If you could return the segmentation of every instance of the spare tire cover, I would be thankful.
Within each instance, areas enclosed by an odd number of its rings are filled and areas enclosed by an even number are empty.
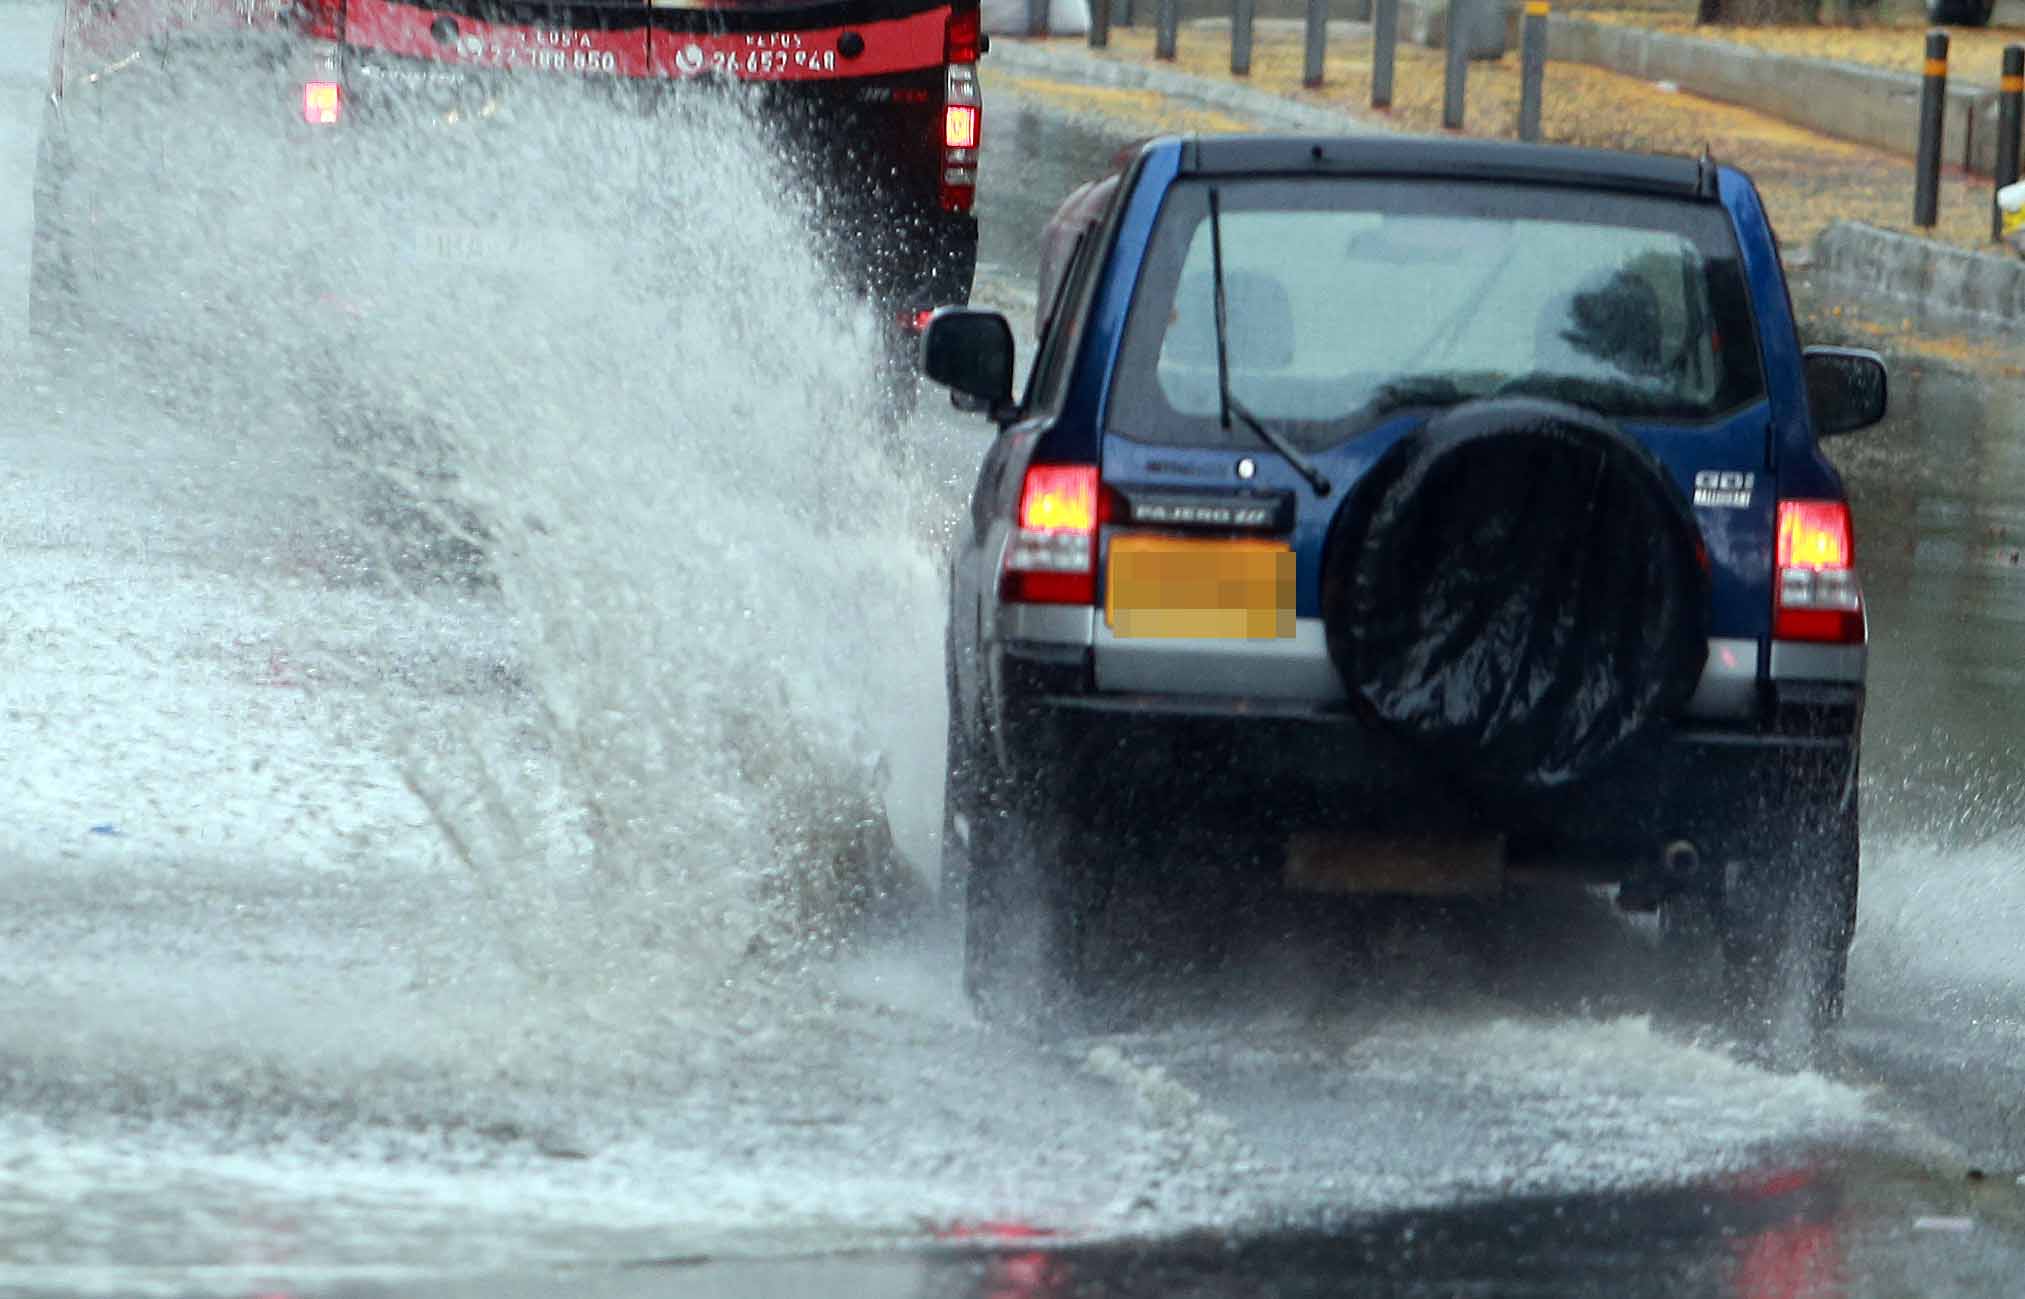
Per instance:
[[[1697,686],[1707,652],[1709,585],[1699,528],[1679,490],[1651,455],[1594,412],[1555,402],[1513,398],[1472,402],[1449,409],[1385,454],[1345,500],[1324,553],[1322,604],[1329,652],[1357,709],[1456,776],[1479,786],[1542,789],[1578,782],[1654,725],[1675,716]]]

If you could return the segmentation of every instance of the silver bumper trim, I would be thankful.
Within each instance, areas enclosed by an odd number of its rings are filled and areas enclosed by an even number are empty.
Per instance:
[[[1865,679],[1867,664],[1867,645],[1836,645],[1774,640],[1771,647],[1770,674],[1774,680],[1799,680],[1862,683]]]
[[[1000,640],[1068,646],[1087,647],[1091,644],[1095,610],[1087,606],[1016,603],[1002,603],[998,611],[998,634]]]
[[[1094,648],[1097,689],[1166,694],[1207,694],[1326,703],[1342,702],[1346,694],[1328,653],[1321,619],[1297,619],[1294,637],[1284,640],[1211,640],[1125,639],[1115,636],[1093,607],[1007,603],[997,611],[1000,640]],[[1684,712],[1694,719],[1745,719],[1756,715],[1759,645],[1753,638],[1711,638],[1703,675]],[[1779,641],[1772,644],[1770,669],[1773,679],[1862,682],[1868,653],[1865,646],[1835,646]]]
[[[1100,690],[1230,696],[1323,703],[1339,702],[1347,696],[1328,653],[1322,620],[1314,618],[1296,619],[1294,636],[1286,639],[1231,640],[1140,638],[1118,638],[1102,620],[1094,621],[1096,685]]]

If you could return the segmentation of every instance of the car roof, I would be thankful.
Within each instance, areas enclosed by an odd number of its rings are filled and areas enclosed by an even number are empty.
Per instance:
[[[1717,201],[1717,167],[1713,160],[1584,148],[1443,137],[1382,135],[1346,136],[1283,136],[1229,135],[1181,138],[1180,173],[1185,176],[1302,175],[1403,177],[1436,180],[1482,180],[1526,182]]]

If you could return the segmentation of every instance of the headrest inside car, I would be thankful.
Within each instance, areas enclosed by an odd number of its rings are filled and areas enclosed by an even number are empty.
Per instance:
[[[1278,279],[1258,271],[1225,271],[1229,361],[1232,370],[1280,370],[1291,364],[1294,354],[1294,326],[1291,302],[1285,286]],[[1169,329],[1163,349],[1163,360],[1194,367],[1215,368],[1214,277],[1205,271],[1186,275],[1179,284],[1175,302],[1175,318]]]

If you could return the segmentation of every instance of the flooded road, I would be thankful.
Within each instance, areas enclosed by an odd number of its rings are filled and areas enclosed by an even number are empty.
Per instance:
[[[831,307],[793,279],[792,239],[771,245],[782,330],[804,347],[721,352],[646,379],[608,371],[609,330],[686,328],[623,290],[499,308],[551,370],[603,378],[595,419],[558,404],[473,341],[468,371],[441,361],[436,314],[358,367],[354,403],[436,420],[503,535],[497,590],[391,578],[352,457],[266,388],[154,372],[67,378],[31,354],[20,314],[32,162],[47,6],[0,7],[0,377],[6,544],[0,863],[0,1293],[749,1293],[818,1285],[848,1294],[971,1294],[1376,1293],[1819,1294],[2010,1293],[2025,1155],[2010,1107],[2021,1018],[2017,656],[2020,592],[2005,555],[2025,498],[2016,389],[1901,358],[1893,424],[1845,441],[1876,643],[1866,778],[1866,878],[1844,1062],[1823,1072],[1777,1075],[1741,1059],[1659,996],[1650,938],[1586,894],[1539,902],[1527,961],[1501,968],[1452,934],[1403,927],[1366,956],[1261,931],[1246,966],[1152,1032],[1038,1045],[983,1031],[962,1005],[950,937],[919,913],[873,929],[851,894],[867,801],[878,801],[914,872],[890,892],[923,901],[940,817],[940,529],[963,502],[989,430],[928,400],[894,445],[834,403],[865,356],[848,327],[793,332]],[[980,300],[1030,313],[1033,234],[1055,201],[1144,125],[1072,116],[1040,88],[993,89]],[[701,181],[738,198],[747,159],[700,152]]]

